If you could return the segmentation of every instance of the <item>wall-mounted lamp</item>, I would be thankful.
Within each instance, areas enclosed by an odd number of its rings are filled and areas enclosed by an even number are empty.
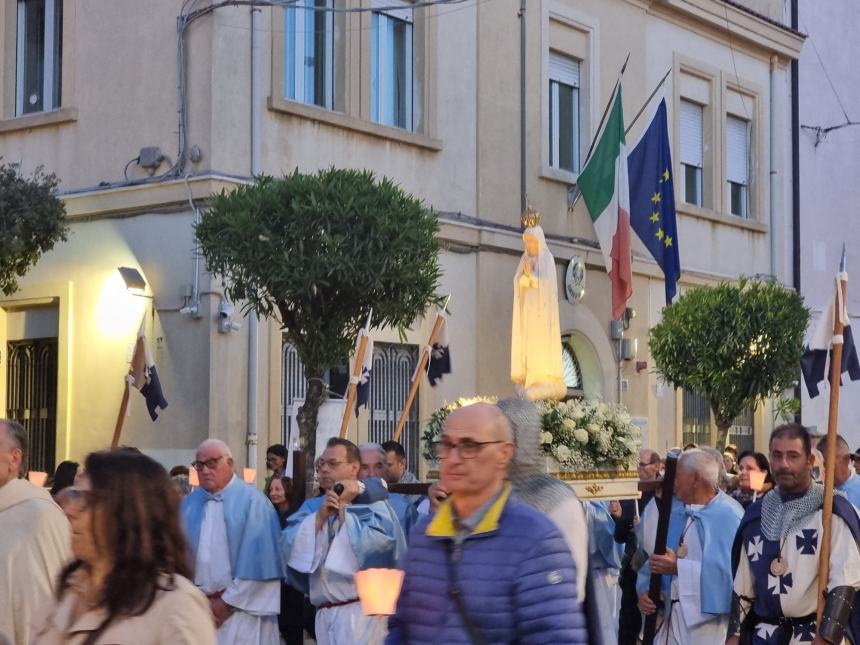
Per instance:
[[[629,328],[630,320],[636,317],[637,311],[631,307],[627,307],[624,312],[622,316],[623,327],[625,331]]]
[[[625,338],[621,340],[620,347],[620,357],[622,360],[629,361],[637,357],[638,349],[638,339],[634,338]]]
[[[143,295],[147,283],[138,269],[127,267],[118,267],[118,271],[122,278],[128,291],[135,295]]]

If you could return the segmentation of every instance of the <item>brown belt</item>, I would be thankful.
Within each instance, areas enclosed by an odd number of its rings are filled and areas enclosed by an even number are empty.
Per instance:
[[[320,604],[317,608],[318,610],[331,608],[348,605],[354,603],[359,602],[359,598],[354,598],[349,600],[338,602],[328,602]]]

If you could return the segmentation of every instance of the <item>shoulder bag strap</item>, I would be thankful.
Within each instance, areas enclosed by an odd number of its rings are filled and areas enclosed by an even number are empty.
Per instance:
[[[478,629],[473,620],[467,611],[462,597],[462,593],[456,578],[455,564],[452,553],[453,548],[452,541],[446,541],[446,556],[448,575],[448,594],[454,603],[456,609],[461,619],[471,642],[475,645],[487,645],[487,642]]]

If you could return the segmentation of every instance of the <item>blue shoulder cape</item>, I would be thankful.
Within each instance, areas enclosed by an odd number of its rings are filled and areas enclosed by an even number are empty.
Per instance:
[[[406,555],[406,542],[402,528],[395,512],[387,501],[379,501],[368,504],[351,504],[347,506],[344,530],[348,531],[348,537],[360,569],[377,568],[401,568]],[[321,507],[324,497],[320,496],[306,500],[298,510],[288,518],[287,526],[281,533],[279,542],[284,568],[284,577],[292,586],[305,593],[309,593],[309,582],[308,575],[297,571],[287,566],[295,539],[301,524],[308,516],[316,513]]]
[[[736,531],[743,515],[743,508],[721,490],[705,507],[689,514],[696,519],[695,523],[703,554],[701,578],[701,612],[716,615],[729,613],[733,583],[733,572],[731,554]],[[667,547],[677,552],[680,539],[688,515],[682,502],[673,498],[667,541]],[[637,582],[637,593],[647,591],[650,578],[650,568],[647,562],[639,571]],[[671,601],[671,576],[663,575],[662,586],[667,612]]]
[[[587,502],[589,508],[588,512],[591,520],[591,533],[590,538],[595,546],[603,561],[602,567],[620,569],[623,550],[623,545],[616,542],[614,538],[616,525],[615,521],[609,512],[609,501],[604,501]]]
[[[217,494],[222,499],[230,557],[231,571],[233,577],[249,580],[269,580],[281,578],[283,567],[278,546],[280,527],[276,511],[271,503],[263,494],[234,476],[225,489]],[[196,557],[205,505],[212,496],[201,488],[197,488],[181,502],[181,511],[185,530],[192,552]]]

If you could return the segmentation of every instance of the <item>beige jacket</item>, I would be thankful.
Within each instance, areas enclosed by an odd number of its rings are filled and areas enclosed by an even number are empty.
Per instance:
[[[136,617],[116,617],[95,641],[100,645],[155,645],[159,644],[194,645],[214,645],[216,641],[214,624],[208,600],[189,580],[181,576],[175,576],[175,589],[157,592],[154,602],[147,611]],[[62,597],[46,611],[40,625],[34,625],[32,645],[79,645],[100,626],[106,615],[105,609],[95,607],[75,619],[75,609],[79,602],[84,602],[83,589],[87,574],[82,570],[78,570],[72,576]]]

